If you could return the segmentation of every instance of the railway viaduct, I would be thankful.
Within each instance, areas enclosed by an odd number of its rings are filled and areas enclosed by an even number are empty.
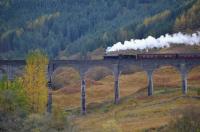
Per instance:
[[[182,59],[184,58],[180,59],[159,58],[145,59],[122,58],[120,59],[114,59],[92,60],[53,60],[49,62],[48,67],[48,73],[47,75],[49,83],[48,87],[49,87],[50,90],[52,88],[51,84],[52,76],[55,70],[59,67],[65,66],[70,67],[72,67],[78,71],[80,75],[81,81],[81,112],[82,114],[86,114],[86,86],[85,75],[88,70],[95,67],[100,66],[105,67],[109,69],[113,72],[114,80],[114,104],[118,104],[120,100],[120,93],[119,80],[120,74],[123,70],[127,69],[127,67],[135,65],[142,68],[146,72],[148,79],[148,87],[147,85],[148,96],[152,96],[153,94],[153,74],[155,70],[156,69],[162,66],[167,66],[169,65],[175,67],[180,73],[180,75],[182,79],[182,92],[183,94],[187,94],[187,76],[189,71],[193,68],[197,66],[200,66],[200,58],[186,59],[188,58]],[[7,74],[9,80],[13,80],[15,75],[14,72],[16,67],[22,67],[26,64],[24,60],[0,60],[0,73],[4,73]],[[51,113],[52,96],[53,95],[49,94],[48,99],[47,111]]]

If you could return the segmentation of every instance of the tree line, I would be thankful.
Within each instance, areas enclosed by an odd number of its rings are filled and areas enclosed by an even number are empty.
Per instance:
[[[50,58],[61,58],[62,55],[69,56],[78,53],[85,54],[89,51],[92,51],[100,47],[105,48],[119,41],[123,41],[127,39],[136,38],[142,38],[149,35],[158,36],[162,34],[174,32],[173,27],[177,17],[192,7],[192,6],[196,0],[169,0],[165,1],[161,0],[125,0],[117,0],[113,1],[105,0],[93,0],[95,1],[86,0],[82,1],[78,0],[59,0],[55,1],[43,0],[21,0],[17,1],[13,0],[3,0],[0,10],[0,58],[24,58],[27,53],[31,50],[38,49],[43,49],[43,52],[47,53]]]

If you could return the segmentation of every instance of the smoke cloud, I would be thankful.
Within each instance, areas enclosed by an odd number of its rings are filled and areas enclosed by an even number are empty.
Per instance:
[[[132,49],[135,50],[141,50],[145,49],[160,48],[168,47],[172,44],[181,44],[192,45],[196,45],[200,44],[200,31],[197,32],[192,34],[189,34],[177,33],[170,35],[168,34],[160,36],[159,38],[155,38],[151,36],[146,37],[148,38],[142,39],[132,39],[129,41],[125,41],[123,45],[121,42],[119,42],[115,44],[111,47],[108,47],[106,50],[106,52],[111,52],[115,51]]]

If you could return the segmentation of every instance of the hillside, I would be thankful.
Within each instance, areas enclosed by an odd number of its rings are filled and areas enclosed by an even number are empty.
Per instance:
[[[97,132],[107,131],[109,132],[113,131],[117,132],[148,131],[157,131],[166,128],[169,124],[174,118],[174,115],[178,114],[187,107],[194,106],[200,106],[199,97],[198,93],[200,85],[199,81],[200,77],[200,68],[198,67],[194,69],[189,73],[188,78],[188,91],[189,91],[187,96],[182,96],[181,89],[181,81],[180,74],[176,70],[171,67],[163,67],[155,71],[154,78],[154,94],[151,98],[147,96],[147,80],[145,72],[137,72],[133,74],[120,75],[120,91],[121,101],[119,105],[113,105],[113,84],[114,86],[113,78],[111,75],[104,78],[98,81],[92,81],[89,79],[87,79],[87,116],[80,116],[80,86],[70,84],[66,85],[63,89],[53,92],[53,104],[54,108],[61,108],[65,111],[73,125],[75,131],[81,131],[86,132],[90,131]],[[75,71],[70,73],[75,75]],[[78,79],[76,85],[80,81]]]
[[[187,82],[180,80],[186,76],[181,75],[175,67],[169,66],[160,67],[153,72],[153,95],[148,97],[147,93],[148,81],[146,72],[141,68],[135,65],[128,67],[120,73],[119,82],[120,99],[119,104],[114,104],[114,83],[113,71],[105,67],[95,67],[88,70],[85,74],[85,81],[80,81],[80,73],[76,70],[72,68],[63,66],[56,68],[59,64],[47,65],[53,59],[65,60],[69,59],[73,60],[80,59],[96,60],[103,59],[105,54],[126,54],[149,53],[200,53],[200,0],[0,0],[0,60],[26,59],[26,67],[20,66],[15,68],[15,62],[6,61],[2,61],[2,70],[0,66],[0,70],[0,111],[0,132],[8,131],[33,132],[63,132],[138,132],[175,132],[179,131],[183,132],[196,131],[200,130],[200,66],[188,71]],[[81,93],[81,83],[86,85],[86,114],[81,114],[81,96],[84,97],[84,92]],[[188,88],[188,94],[182,95],[182,83],[187,84]],[[51,78],[47,80],[47,74],[46,70],[52,69],[57,68],[53,73]],[[16,74],[15,79],[9,80],[10,76],[15,70]],[[180,65],[181,70],[185,70],[188,65]],[[86,67],[80,67],[81,65],[77,68],[85,70]],[[113,50],[106,52],[113,45]],[[183,62],[188,60],[182,59]]]
[[[41,49],[47,53],[52,58],[65,58],[74,54],[79,53],[83,58],[88,51],[92,51],[100,47],[105,48],[119,41],[122,41],[133,38],[142,38],[149,35],[158,36],[162,34],[174,32],[174,23],[179,20],[177,18],[194,6],[199,4],[195,4],[197,0],[129,0],[126,1],[122,0],[116,0],[113,2],[106,0],[91,1],[87,0],[83,1],[77,0],[20,0],[3,0],[0,4],[0,58],[23,58],[30,50]],[[198,10],[195,6],[195,11]],[[195,28],[199,27],[197,24]]]

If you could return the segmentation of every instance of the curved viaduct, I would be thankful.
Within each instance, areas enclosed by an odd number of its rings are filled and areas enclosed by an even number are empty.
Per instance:
[[[157,58],[147,59],[138,59],[122,58],[120,59],[116,59],[94,60],[51,60],[48,65],[48,73],[47,75],[49,83],[48,87],[51,89],[51,79],[54,71],[59,67],[63,66],[72,67],[78,71],[80,75],[81,79],[81,113],[84,114],[86,113],[86,86],[85,75],[88,70],[95,67],[100,66],[106,67],[112,71],[113,71],[114,81],[114,104],[118,104],[120,99],[119,78],[121,72],[128,67],[134,65],[141,67],[144,71],[146,71],[148,78],[148,87],[147,85],[148,96],[154,95],[153,94],[153,78],[152,78],[154,70],[162,66],[170,65],[174,67],[180,72],[182,80],[182,90],[183,94],[187,94],[187,75],[190,70],[195,67],[200,65],[200,58],[187,59],[173,59],[175,58],[169,59],[162,58],[156,59]],[[14,69],[17,67],[26,65],[25,60],[0,60],[0,71],[2,71],[7,74],[9,80],[12,80],[14,77]],[[51,108],[52,98],[50,93],[48,99],[47,111],[51,113]]]

